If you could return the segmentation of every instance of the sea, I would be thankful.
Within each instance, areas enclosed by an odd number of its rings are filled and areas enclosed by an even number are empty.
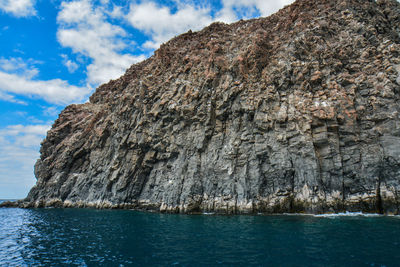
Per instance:
[[[230,216],[209,214],[193,215],[164,214],[127,210],[63,209],[36,209],[0,208],[0,266],[400,266],[400,217],[393,216],[368,215],[360,213],[348,213],[332,215],[234,215]]]

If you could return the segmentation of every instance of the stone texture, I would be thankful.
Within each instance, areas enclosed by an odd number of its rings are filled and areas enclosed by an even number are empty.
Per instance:
[[[270,17],[238,22],[230,25],[215,23],[199,32],[187,32],[162,45],[152,57],[128,69],[125,75],[99,87],[86,104],[68,106],[59,116],[42,144],[40,158],[35,165],[36,185],[19,205],[25,207],[59,206],[70,207],[131,208],[173,212],[269,213],[296,212],[313,213],[347,211],[400,213],[400,4],[394,0],[379,1],[365,0],[299,0]]]

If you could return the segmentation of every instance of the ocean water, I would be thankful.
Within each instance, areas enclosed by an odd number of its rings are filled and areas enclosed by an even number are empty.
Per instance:
[[[61,209],[30,209],[0,208],[0,266],[400,266],[400,218],[383,216],[362,216],[362,214],[352,214],[317,216],[294,215],[258,216],[174,215],[121,210]]]

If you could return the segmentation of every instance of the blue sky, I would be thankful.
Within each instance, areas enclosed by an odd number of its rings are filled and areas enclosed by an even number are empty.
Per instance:
[[[34,165],[39,156],[40,143],[53,122],[66,105],[73,103],[85,103],[97,86],[112,79],[118,78],[131,65],[149,57],[160,44],[181,33],[191,30],[199,30],[214,21],[232,22],[236,20],[269,15],[290,3],[294,0],[214,0],[204,1],[182,0],[144,0],[118,1],[100,0],[96,1],[84,0],[69,1],[55,0],[0,0],[0,164],[0,198],[24,198],[36,180],[33,173]]]

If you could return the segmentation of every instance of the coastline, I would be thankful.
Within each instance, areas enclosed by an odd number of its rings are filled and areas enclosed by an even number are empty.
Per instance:
[[[167,206],[162,203],[151,203],[147,201],[139,201],[128,203],[112,203],[109,201],[79,201],[73,202],[68,200],[64,201],[57,199],[41,200],[33,202],[26,201],[25,199],[17,200],[6,200],[0,203],[0,208],[22,208],[26,209],[35,208],[66,208],[79,209],[83,208],[96,209],[108,209],[131,210],[175,214],[202,214],[225,215],[307,215],[322,216],[350,214],[358,214],[381,215],[395,216],[400,215],[398,208],[394,199],[384,199],[382,202],[386,204],[384,210],[382,207],[378,207],[375,199],[366,199],[356,202],[347,201],[343,202],[338,201],[329,203],[325,202],[315,203],[296,201],[287,197],[284,201],[272,204],[265,202],[251,202],[251,204],[244,205],[228,206],[232,203],[222,203],[225,205],[220,205],[206,206],[207,202],[199,204],[198,206],[189,205]]]

